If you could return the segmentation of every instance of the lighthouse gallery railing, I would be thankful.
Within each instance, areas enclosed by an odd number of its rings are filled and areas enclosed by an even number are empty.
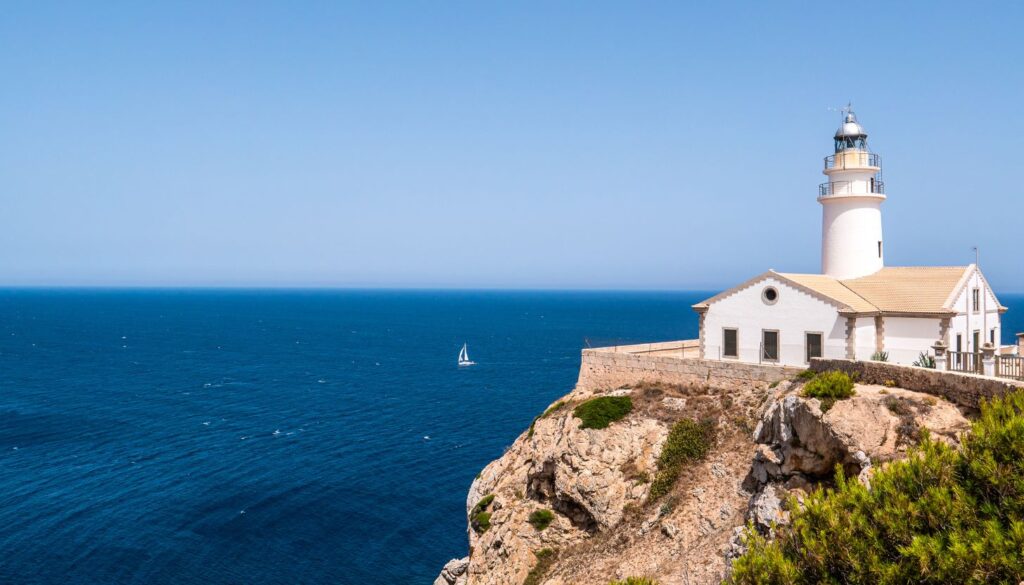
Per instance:
[[[881,160],[880,155],[874,153],[853,151],[846,151],[824,157],[824,166],[825,170],[850,168],[881,167]]]

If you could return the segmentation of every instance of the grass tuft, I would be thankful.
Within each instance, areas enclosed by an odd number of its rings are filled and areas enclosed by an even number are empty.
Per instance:
[[[657,460],[658,470],[649,492],[648,501],[655,501],[670,491],[686,464],[701,460],[706,456],[713,443],[714,425],[709,419],[699,422],[688,419],[684,419],[674,424]]]
[[[557,558],[557,550],[549,548],[545,548],[534,552],[537,561],[534,566],[529,572],[522,585],[540,585],[544,577]]]

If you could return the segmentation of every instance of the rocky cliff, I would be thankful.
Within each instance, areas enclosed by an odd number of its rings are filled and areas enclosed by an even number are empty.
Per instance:
[[[472,484],[467,499],[469,557],[448,563],[434,585],[604,584],[631,576],[651,576],[663,585],[718,583],[727,575],[730,560],[743,547],[738,537],[748,520],[766,532],[787,520],[786,500],[830,480],[836,465],[868,482],[873,468],[901,455],[924,427],[952,441],[968,426],[965,417],[954,405],[932,396],[877,386],[857,386],[855,397],[839,401],[824,411],[820,400],[799,396],[800,382],[783,382],[772,389],[752,383],[750,388],[726,390],[695,386],[648,384],[602,391],[575,390],[541,414],[502,457],[489,464]],[[700,459],[690,460],[662,493],[651,494],[652,483],[659,475],[659,456],[674,425],[684,420],[704,421],[712,430],[710,448]],[[597,396],[630,396],[633,410],[606,428],[582,428],[575,407]]]

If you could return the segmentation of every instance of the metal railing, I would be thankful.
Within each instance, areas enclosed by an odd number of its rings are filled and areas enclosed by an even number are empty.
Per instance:
[[[995,358],[995,375],[998,377],[1020,380],[1024,380],[1024,357],[1008,355],[997,355]]]
[[[852,169],[870,167],[881,167],[881,160],[880,155],[868,152],[850,151],[846,151],[824,157],[824,166],[825,170],[836,169]]]
[[[824,197],[836,195],[855,195],[860,193],[852,189],[853,182],[846,181],[840,181],[836,182],[830,182],[819,184],[819,197]],[[868,193],[881,194],[885,194],[885,182],[877,179],[865,184]]]
[[[965,352],[949,351],[947,354],[947,370],[966,373],[983,374],[984,370],[981,352]]]

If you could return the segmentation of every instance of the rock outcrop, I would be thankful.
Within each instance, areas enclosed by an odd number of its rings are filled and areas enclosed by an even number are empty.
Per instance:
[[[824,411],[821,400],[799,396],[800,385],[784,381],[778,388],[779,397],[767,406],[754,432],[755,452],[745,487],[753,492],[747,517],[763,532],[769,533],[773,524],[782,525],[788,521],[788,513],[782,508],[780,494],[795,494],[798,498],[823,481],[830,481],[837,466],[842,468],[847,477],[855,477],[868,485],[874,466],[903,456],[908,446],[916,442],[922,429],[926,429],[935,437],[952,442],[969,427],[968,421],[955,405],[931,396],[899,389],[868,385],[858,385],[852,398],[837,401]]]
[[[437,579],[434,581],[434,585],[466,585],[468,577],[467,572],[469,564],[469,556],[461,559],[454,559],[450,561],[445,565]]]
[[[434,585],[521,585],[533,569],[536,582],[551,585],[600,585],[630,576],[653,576],[661,585],[719,583],[727,575],[730,560],[742,551],[741,529],[749,520],[766,533],[789,521],[788,496],[800,496],[831,480],[837,464],[849,475],[869,481],[872,468],[903,455],[921,428],[953,441],[968,423],[955,406],[927,395],[876,386],[857,386],[855,397],[839,401],[824,411],[819,400],[799,396],[800,385],[785,381],[773,389],[726,390],[647,384],[601,392],[575,391],[551,407],[502,456],[485,467],[471,487],[467,498],[470,556],[447,563]],[[673,423],[684,418],[713,421],[715,441],[705,460],[688,464],[667,494],[652,501],[649,488],[658,471],[657,460]],[[603,429],[582,429],[572,409],[585,400],[601,394],[629,395],[634,403],[631,414]],[[551,511],[550,523],[531,521],[531,514]]]

